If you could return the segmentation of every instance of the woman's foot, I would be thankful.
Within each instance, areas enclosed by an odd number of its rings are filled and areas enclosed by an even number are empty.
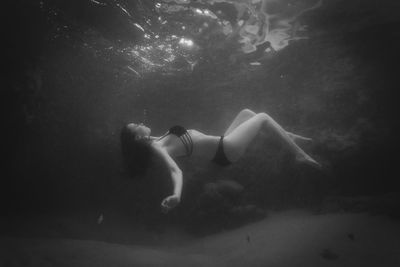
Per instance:
[[[306,164],[315,168],[320,169],[322,168],[322,165],[315,160],[311,157],[308,155],[304,153],[305,154],[299,154],[296,156],[296,160],[297,162]]]
[[[312,138],[310,138],[299,135],[289,132],[287,132],[287,134],[293,141],[294,142],[297,144],[300,143],[307,143],[312,142]]]

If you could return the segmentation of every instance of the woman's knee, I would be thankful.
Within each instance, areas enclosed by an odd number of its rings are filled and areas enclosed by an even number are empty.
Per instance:
[[[264,112],[256,114],[257,119],[264,123],[268,123],[272,121],[272,119],[269,115]]]
[[[253,116],[257,114],[251,110],[247,108],[244,109],[243,108],[240,112],[240,114],[246,115],[249,116]]]

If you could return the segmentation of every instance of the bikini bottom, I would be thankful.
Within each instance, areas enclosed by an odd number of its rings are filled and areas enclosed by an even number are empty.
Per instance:
[[[219,142],[217,150],[215,155],[211,162],[213,162],[221,166],[227,166],[231,164],[232,164],[232,162],[228,160],[228,159],[225,154],[223,142],[224,136],[221,136]]]

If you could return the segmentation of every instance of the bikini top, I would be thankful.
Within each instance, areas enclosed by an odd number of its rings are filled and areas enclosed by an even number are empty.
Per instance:
[[[172,134],[178,137],[182,142],[185,148],[186,152],[186,156],[190,156],[192,154],[193,150],[193,142],[191,137],[187,130],[183,127],[178,125],[175,125],[170,128],[167,133],[160,137],[158,140],[160,140],[169,135]]]

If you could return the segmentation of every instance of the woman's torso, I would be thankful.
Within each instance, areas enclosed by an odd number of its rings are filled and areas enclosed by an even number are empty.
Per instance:
[[[192,152],[190,157],[195,158],[201,160],[211,160],[215,155],[218,145],[220,137],[218,136],[207,135],[199,131],[191,129],[187,131],[190,136],[193,145]],[[187,156],[187,149],[181,139],[181,138],[173,134],[169,134],[164,137],[160,139],[157,139],[153,142],[156,142],[163,147],[167,151],[170,156],[174,157],[178,157]]]

